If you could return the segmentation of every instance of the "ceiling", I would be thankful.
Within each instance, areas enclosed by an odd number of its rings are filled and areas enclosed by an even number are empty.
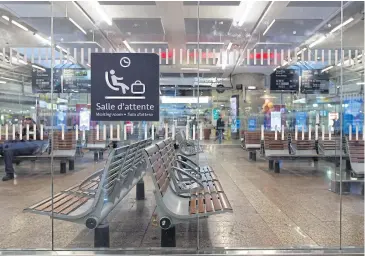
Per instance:
[[[340,30],[330,35],[331,30],[341,23],[341,2],[336,1],[222,1],[92,1],[0,1],[0,16],[5,15],[27,27],[30,31],[24,31],[8,21],[0,18],[0,47],[21,48],[20,53],[30,55],[33,47],[49,47],[46,41],[42,40],[33,35],[36,33],[47,39],[51,36],[51,25],[53,16],[53,31],[55,43],[65,49],[96,48],[100,51],[104,48],[125,51],[141,49],[150,51],[160,49],[193,50],[198,48],[218,51],[229,48],[243,51],[255,49],[259,52],[276,49],[279,53],[284,50],[307,47],[322,35],[327,35],[326,40],[316,45],[317,49],[326,49],[324,58],[328,59],[327,49],[340,49],[342,45],[344,49],[360,50],[364,48],[364,39],[363,2],[343,2],[343,21],[353,18],[352,22],[343,27],[342,44]],[[272,72],[274,63],[253,66],[251,61],[248,65],[243,55],[238,61],[225,67],[210,64],[211,70],[202,77],[220,77],[227,78],[230,74],[245,73],[257,73],[268,74]],[[181,67],[190,65],[174,65],[170,63],[163,68],[161,77],[186,79],[196,76],[196,71],[186,72],[181,71]],[[0,72],[15,72],[28,74],[25,79],[29,81],[30,70],[20,67],[12,68],[2,65]],[[47,48],[38,52],[43,58]],[[61,54],[56,52],[56,58]]]

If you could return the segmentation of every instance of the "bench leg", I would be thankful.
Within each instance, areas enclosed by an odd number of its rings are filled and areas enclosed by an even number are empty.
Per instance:
[[[103,247],[105,248],[109,248],[110,246],[110,240],[109,227],[109,223],[107,222],[100,224],[95,228],[94,233],[94,247],[97,248]]]
[[[73,160],[69,160],[69,169],[70,171],[74,170],[74,160],[72,159]]]
[[[274,166],[274,172],[276,173],[280,173],[280,162],[279,161],[275,161]]]
[[[172,227],[168,229],[161,229],[161,247],[176,247],[176,229],[174,225],[173,227]]]
[[[273,170],[274,168],[274,160],[269,160],[269,170]]]
[[[252,153],[253,152],[249,151],[249,160],[252,160]]]
[[[256,151],[252,152],[252,160],[255,161],[256,161]]]
[[[136,200],[143,200],[145,199],[145,195],[144,182],[143,178],[137,183],[136,188]]]
[[[66,173],[66,162],[65,161],[61,161],[60,164],[60,173],[62,174]]]
[[[99,154],[99,159],[102,160],[103,158],[103,151],[100,151]]]
[[[113,148],[117,148],[118,146],[117,142],[115,141],[113,141]]]
[[[98,161],[99,157],[98,151],[97,153],[95,150],[94,155],[94,161]]]
[[[319,164],[318,158],[314,158],[313,160],[315,169],[318,170],[318,162]]]
[[[346,162],[346,170],[351,170],[351,163],[349,159],[347,159]]]

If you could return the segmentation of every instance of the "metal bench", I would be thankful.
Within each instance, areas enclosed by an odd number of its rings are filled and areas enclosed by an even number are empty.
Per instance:
[[[104,150],[105,152],[108,148],[108,144],[107,140],[104,140],[103,137],[103,132],[101,129],[99,132],[99,138],[97,138],[97,131],[92,129],[92,130],[89,131],[87,135],[87,140],[86,144],[85,149],[89,149],[87,150],[94,152],[94,161],[98,161],[99,159],[103,159]]]
[[[147,165],[151,172],[153,183],[155,187],[154,193],[157,206],[157,215],[159,224],[161,228],[161,247],[176,247],[176,232],[175,225],[181,223],[185,223],[198,218],[232,211],[232,208],[219,182],[216,178],[200,180],[189,174],[189,172],[177,167],[174,158],[168,156],[170,150],[164,150],[162,143],[160,148],[156,145],[152,145],[144,149]],[[194,182],[199,185],[197,188],[192,189],[188,195],[182,196],[177,193],[174,181],[175,175],[175,171],[180,173],[185,176],[189,177]]]
[[[176,154],[176,150],[174,148],[173,141],[169,138],[155,144],[159,147],[159,148],[162,155],[162,159],[165,165],[174,164],[174,166],[185,171],[201,182],[203,183],[208,181],[217,180],[217,177],[211,167],[207,166],[200,166],[193,161],[189,158],[185,156],[180,154]],[[183,195],[190,192],[192,188],[197,188],[198,184],[188,176],[184,175],[176,170],[172,174],[174,178],[173,180],[176,191],[179,195]]]
[[[364,162],[364,141],[362,140],[349,140],[349,138],[346,138],[346,145],[347,151],[349,155],[349,158],[351,166],[351,176],[354,177],[359,178],[359,177],[363,178],[364,176],[364,167],[365,169]]]
[[[202,152],[203,151],[201,147],[197,142],[198,141],[191,140],[187,140],[185,135],[184,131],[180,130],[182,131],[176,133],[175,138],[177,142],[180,151],[183,155],[190,156],[195,155]]]
[[[249,132],[251,131],[246,131],[244,134],[244,147],[249,153],[249,159],[255,161],[256,161],[256,151],[261,149],[261,132],[259,131]]]
[[[86,225],[88,229],[95,229],[94,243],[95,247],[109,247],[109,225],[106,219],[108,215],[115,207],[129,192],[137,183],[143,185],[143,177],[146,172],[145,162],[142,153],[143,148],[151,144],[151,140],[149,139],[119,148],[113,149],[110,153],[103,169],[96,172],[79,184],[58,193],[53,196],[31,206],[25,209],[24,212],[46,215],[56,219],[73,222]],[[137,185],[137,198],[141,197],[138,193],[139,189]]]
[[[74,162],[76,154],[76,148],[75,137],[74,132],[65,132],[63,138],[60,131],[54,131],[53,135],[53,139],[45,141],[45,146],[48,146],[43,148],[39,154],[34,155],[30,155],[14,156],[14,162],[17,163],[24,161],[40,161],[49,160],[52,156],[54,160],[60,160],[60,173],[66,173],[66,162],[69,161],[69,170],[74,170]],[[51,151],[52,147],[53,142],[53,151]]]

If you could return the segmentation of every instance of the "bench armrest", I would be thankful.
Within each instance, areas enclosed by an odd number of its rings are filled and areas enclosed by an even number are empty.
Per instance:
[[[177,159],[176,161],[182,164],[187,166],[188,167],[190,168],[185,168],[183,169],[196,176],[197,176],[198,179],[201,179],[202,177],[199,171],[199,168],[192,165],[187,162],[185,162],[181,160]]]
[[[200,166],[192,160],[186,156],[181,154],[176,154],[176,155],[178,159],[181,158],[187,161],[192,165],[199,169],[200,169]]]
[[[172,167],[173,169],[174,170],[190,178],[195,182],[202,188],[204,188],[204,186],[201,181],[200,181],[195,177],[191,174],[181,169],[176,167]]]
[[[87,189],[84,189],[81,187],[91,180],[96,177],[100,176],[102,174],[103,170],[104,169],[102,169],[91,175],[87,178],[81,183],[79,185],[79,189],[83,191],[91,191]]]

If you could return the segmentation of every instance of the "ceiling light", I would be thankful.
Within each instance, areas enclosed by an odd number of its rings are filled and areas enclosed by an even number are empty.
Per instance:
[[[28,28],[26,27],[14,20],[10,21],[15,25],[22,29],[26,31],[28,31]]]
[[[309,45],[309,48],[311,48],[318,44],[322,42],[326,39],[326,36],[322,35],[324,36],[321,36],[320,38],[313,42]]]
[[[24,82],[16,79],[14,79],[1,76],[0,78],[3,79],[11,81],[20,82]]]
[[[112,25],[112,22],[103,10],[99,3],[97,3],[99,2],[94,0],[93,3],[94,6],[103,20],[110,26]]]
[[[364,85],[365,83],[363,82],[359,82],[355,84],[359,85]]]
[[[72,2],[83,15],[88,19],[91,24],[95,26],[94,22],[91,20],[91,19],[86,13],[79,5],[79,4],[74,1],[72,1]]]
[[[253,5],[254,1],[241,1],[238,9],[236,13],[236,16],[234,20],[237,24],[238,26],[242,26],[246,20],[249,13]]]
[[[278,66],[274,68],[273,71],[275,71],[281,67],[282,66]]]
[[[297,52],[297,55],[299,55],[303,52],[307,50],[306,46],[305,48],[304,48]]]
[[[43,71],[44,72],[47,70],[37,65],[33,64],[32,63],[32,67]]]
[[[71,18],[70,17],[68,18],[69,20],[70,21],[80,30],[86,35],[87,33],[84,29]]]
[[[275,18],[269,25],[263,33],[264,36],[275,22]]]
[[[123,43],[130,52],[134,53],[135,51],[134,50],[125,39],[123,42]]]
[[[342,27],[348,24],[354,20],[353,16],[352,18],[351,16],[350,18],[341,24],[337,26],[333,29],[330,31],[330,35],[331,34],[335,32],[341,28]]]
[[[6,84],[6,81],[0,81],[0,84]]]
[[[91,67],[91,66],[88,62],[86,65],[90,67]]]
[[[51,41],[47,39],[44,38],[38,34],[34,34],[36,37],[45,43],[49,45],[51,45]]]
[[[232,46],[232,42],[229,42],[229,43],[227,47],[227,51],[229,51],[230,50]]]
[[[3,14],[2,18],[8,21],[9,21],[9,17],[4,15]]]
[[[333,68],[335,66],[331,65],[333,66],[330,66],[326,68],[325,68],[320,72],[322,73],[327,71]]]
[[[58,45],[56,45],[56,48],[66,53],[67,55],[68,53],[68,51],[60,46]]]
[[[257,87],[255,86],[248,86],[247,88],[250,90],[256,90]]]

